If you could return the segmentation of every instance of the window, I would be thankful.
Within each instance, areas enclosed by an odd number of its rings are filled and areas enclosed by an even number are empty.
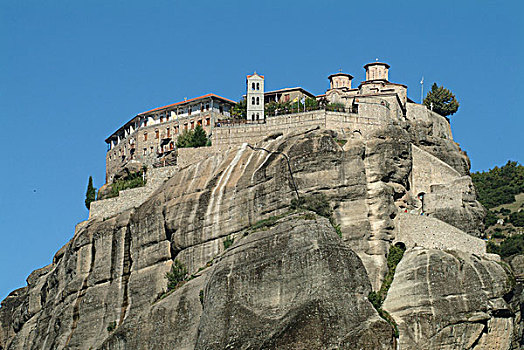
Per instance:
[[[171,128],[167,128],[166,131],[167,137],[169,138],[171,136],[170,129]]]
[[[256,119],[258,122],[259,118],[259,113],[256,113]]]
[[[160,118],[160,123],[163,123],[164,119],[163,115],[161,115]]]
[[[198,120],[197,123],[197,125],[202,125],[202,120]]]
[[[209,108],[209,104],[206,104],[206,109],[208,112]]]
[[[259,97],[256,97],[256,105],[259,105],[260,104],[260,100]]]
[[[170,142],[169,146],[170,150],[173,150],[174,148],[174,143],[172,142]]]
[[[147,153],[147,148],[144,148],[143,151],[143,155],[146,155]]]
[[[252,97],[252,105],[255,105],[255,97]]]
[[[147,141],[148,140],[148,136],[147,132],[145,133],[144,134],[144,141]]]
[[[255,90],[255,84],[253,81],[252,86],[252,90]]]
[[[256,114],[252,113],[252,120],[255,120],[255,115]]]
[[[194,129],[194,121],[191,121],[191,129]]]
[[[189,107],[188,110],[188,115],[190,116],[192,111],[192,107]]]
[[[147,119],[148,118],[144,119],[143,126],[146,127],[147,125]]]
[[[169,120],[169,115],[166,115],[166,122],[170,121]]]
[[[290,100],[290,95],[289,94],[285,94],[284,97],[284,102],[289,102]]]
[[[201,104],[201,108],[200,109],[202,113],[204,110],[204,106],[205,105]]]
[[[260,84],[258,83],[256,83],[256,90],[260,90]]]
[[[222,115],[223,111],[223,106],[219,106],[219,113],[221,113]]]
[[[206,118],[206,125],[209,126],[210,124],[210,118]]]
[[[159,130],[157,130],[159,129],[155,130],[155,139],[158,139],[159,137]]]

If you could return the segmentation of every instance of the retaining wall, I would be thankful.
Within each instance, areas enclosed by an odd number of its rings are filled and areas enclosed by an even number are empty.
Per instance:
[[[431,249],[450,250],[462,251],[474,254],[481,255],[486,254],[486,246],[484,241],[468,234],[444,222],[432,217],[401,212],[397,218],[397,232],[395,242],[403,242],[407,248],[412,248],[417,246]]]
[[[146,173],[146,186],[124,190],[119,192],[119,196],[114,198],[99,200],[92,202],[90,206],[89,219],[98,218],[106,219],[128,209],[137,207],[144,203],[165,181],[175,174],[178,170],[178,166],[172,166],[168,167],[156,168],[149,169]]]
[[[236,147],[244,143],[256,143],[268,136],[277,133],[287,134],[293,132],[305,131],[317,127],[325,129],[340,130],[351,132],[355,130],[359,130],[363,133],[367,132],[371,129],[384,124],[384,121],[380,122],[380,118],[366,117],[353,113],[334,112],[322,110],[308,112],[291,114],[279,116],[267,117],[265,124],[248,124],[224,126],[215,128],[213,132],[212,144],[216,151],[232,147]]]

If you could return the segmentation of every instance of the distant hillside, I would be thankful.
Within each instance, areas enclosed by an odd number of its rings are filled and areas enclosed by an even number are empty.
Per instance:
[[[488,250],[505,257],[524,252],[524,166],[521,165],[514,161],[508,161],[503,167],[495,167],[486,172],[478,172],[471,175],[478,194],[479,201],[489,210],[485,219],[486,237],[492,239],[488,245]]]
[[[515,194],[524,193],[524,166],[521,165],[514,161],[508,161],[503,167],[495,167],[486,172],[478,172],[471,175],[473,181],[478,192],[479,200],[486,208],[490,209],[503,204],[515,203]]]

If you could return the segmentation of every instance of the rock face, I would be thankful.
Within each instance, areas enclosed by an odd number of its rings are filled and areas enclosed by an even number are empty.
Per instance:
[[[411,111],[418,118],[387,125],[364,137],[340,131],[315,130],[299,134],[271,137],[260,143],[265,149],[287,153],[300,196],[317,193],[325,194],[334,212],[333,217],[342,234],[341,240],[326,219],[310,214],[285,215],[295,194],[286,160],[281,155],[252,150],[246,146],[216,154],[179,170],[142,205],[106,219],[95,218],[78,225],[73,238],[55,256],[51,264],[30,274],[27,286],[15,291],[3,301],[0,310],[0,349],[253,349],[392,349],[396,346],[391,325],[381,318],[366,298],[369,292],[380,288],[387,269],[386,258],[389,247],[398,235],[398,211],[420,215],[421,204],[413,190],[417,184],[413,177],[413,145],[451,167],[460,177],[467,177],[469,165],[467,158],[452,140],[447,122],[441,117],[424,109]],[[384,307],[399,324],[400,340],[409,349],[422,344],[420,337],[440,335],[427,343],[430,349],[447,348],[443,344],[470,344],[467,340],[452,342],[444,336],[447,330],[464,333],[461,339],[473,339],[471,345],[495,344],[492,339],[506,327],[511,327],[518,338],[519,293],[506,301],[512,290],[505,282],[509,277],[503,268],[481,256],[426,250],[437,268],[448,267],[453,274],[434,274],[422,265],[419,249],[424,249],[424,243],[415,240],[401,263]],[[459,215],[466,223],[451,219],[447,222],[461,230],[464,223],[472,235],[480,230],[477,218],[482,216],[482,208],[465,185],[447,208],[449,217]],[[193,278],[175,291],[161,298],[166,289],[165,275],[176,258],[186,265]],[[446,300],[459,293],[462,310],[456,327],[444,322],[452,310],[444,301],[431,304],[432,310],[427,309],[428,300]],[[437,315],[418,321],[422,328],[414,330],[407,326],[399,303],[408,302],[415,315]],[[424,283],[445,285],[453,282],[459,287],[451,293],[423,290]],[[446,177],[440,182],[425,182],[435,195],[452,180]],[[270,219],[275,224],[266,230],[252,230],[257,221]],[[418,294],[400,301],[393,298],[413,288]],[[225,238],[234,239],[234,245],[225,250]],[[461,251],[460,245],[450,242],[446,247]],[[406,273],[414,270],[424,275]]]
[[[401,349],[509,349],[513,340],[513,312],[505,300],[512,289],[511,281],[504,269],[499,263],[467,253],[418,248],[407,251],[397,268],[394,280],[384,304],[385,308],[397,322],[400,336],[399,341]]]

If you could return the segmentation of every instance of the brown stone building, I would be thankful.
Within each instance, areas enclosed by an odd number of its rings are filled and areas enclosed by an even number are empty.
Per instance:
[[[175,148],[177,137],[185,130],[191,130],[200,124],[209,136],[217,120],[229,118],[231,109],[235,102],[226,98],[211,94],[202,96],[160,107],[138,114],[126,123],[105,140],[108,145],[108,151],[106,157],[106,182],[111,182],[116,172],[126,167],[133,168],[144,166],[151,166],[163,161]]]

